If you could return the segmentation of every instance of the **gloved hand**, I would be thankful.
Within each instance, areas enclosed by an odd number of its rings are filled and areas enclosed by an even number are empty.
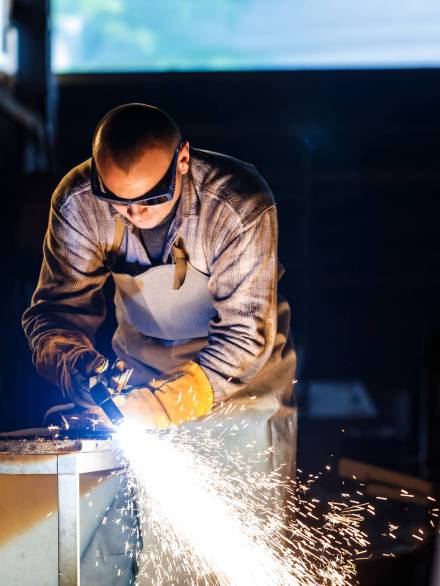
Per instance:
[[[123,397],[117,397],[116,402],[126,419],[146,427],[157,429],[167,428],[170,424],[177,424],[204,416],[210,413],[214,399],[213,391],[208,378],[203,369],[196,362],[185,362],[178,368],[153,381],[146,388],[140,387]]]
[[[97,407],[89,392],[89,381],[91,377],[104,372],[108,369],[109,364],[108,359],[95,350],[88,348],[83,349],[79,348],[72,357],[70,355],[69,370],[71,377],[71,381],[67,388],[67,392],[68,398],[80,407],[91,408]]]
[[[90,388],[90,382],[93,377],[99,377],[104,381],[106,386],[112,388],[115,392],[120,392],[125,385],[127,370],[124,361],[117,359],[110,369],[108,359],[94,350],[87,349],[78,354],[71,363],[73,387],[70,396],[77,405],[88,408],[93,408],[97,406],[89,392]]]

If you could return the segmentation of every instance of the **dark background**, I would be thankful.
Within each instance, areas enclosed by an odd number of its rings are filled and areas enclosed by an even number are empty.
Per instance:
[[[22,30],[20,68],[17,79],[0,83],[0,146],[2,275],[0,393],[0,430],[39,426],[45,410],[60,399],[57,391],[36,375],[19,321],[36,285],[51,192],[66,171],[89,156],[91,137],[96,123],[107,110],[124,102],[141,101],[161,107],[173,117],[193,146],[220,151],[254,163],[271,185],[278,205],[280,228],[279,255],[287,271],[279,287],[293,308],[292,328],[298,352],[299,466],[308,470],[319,470],[331,457],[347,456],[433,480],[438,480],[439,436],[440,267],[439,196],[440,74],[439,70],[341,71],[123,75],[100,75],[51,78],[48,72],[47,30],[37,24],[44,21],[42,13],[34,14],[28,2],[19,3],[26,7],[15,14]],[[374,417],[343,409],[335,417],[316,416],[312,388],[317,382],[343,389],[347,384],[360,383],[375,409]],[[19,103],[37,117],[29,124],[7,102]],[[110,333],[108,326],[100,335],[100,343],[105,349]]]

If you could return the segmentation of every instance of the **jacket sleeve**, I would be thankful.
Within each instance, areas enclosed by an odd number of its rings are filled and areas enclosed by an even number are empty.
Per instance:
[[[78,205],[78,199],[88,193],[66,194],[62,183],[53,196],[43,251],[43,259],[38,284],[32,299],[31,305],[23,314],[23,326],[33,354],[33,361],[39,374],[60,388],[65,396],[72,400],[75,396],[72,375],[87,352],[96,356],[93,346],[95,333],[105,317],[106,311],[102,288],[109,274],[104,262],[103,253],[99,244],[97,225],[92,226],[93,216],[85,205]]]
[[[274,205],[264,211],[248,226],[236,229],[227,238],[216,255],[212,263],[209,285],[217,315],[209,324],[208,345],[203,348],[196,359],[208,375],[217,401],[225,399],[240,389],[260,371],[270,357],[274,344],[277,327],[277,239],[278,235],[276,209]]]

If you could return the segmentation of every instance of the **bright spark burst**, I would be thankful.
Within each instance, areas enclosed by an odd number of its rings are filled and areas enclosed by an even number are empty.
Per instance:
[[[304,483],[296,483],[277,470],[269,474],[257,473],[243,456],[236,451],[228,453],[221,442],[200,426],[196,434],[178,428],[158,433],[150,433],[134,429],[132,425],[124,425],[117,434],[128,465],[128,472],[135,490],[144,546],[139,558],[139,583],[145,576],[153,586],[176,583],[189,585],[224,586],[346,586],[356,582],[355,559],[366,553],[369,544],[366,534],[360,529],[367,503],[352,502],[330,503],[328,513],[319,513],[317,499],[308,500],[307,493],[317,477],[310,478]],[[258,457],[269,457],[270,450]],[[256,461],[254,453],[249,462]]]

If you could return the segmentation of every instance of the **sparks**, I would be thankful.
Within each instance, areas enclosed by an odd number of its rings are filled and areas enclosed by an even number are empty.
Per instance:
[[[236,451],[228,453],[220,440],[214,439],[200,427],[197,434],[190,434],[177,428],[159,433],[149,433],[124,425],[117,435],[128,465],[128,472],[135,490],[144,543],[143,552],[139,555],[140,576],[147,576],[152,585],[172,583],[174,576],[179,576],[182,584],[200,584],[226,586],[313,586],[318,583],[345,586],[354,583],[356,575],[355,562],[358,552],[364,553],[368,544],[367,536],[360,529],[366,504],[362,503],[330,503],[330,512],[322,514],[316,510],[316,504],[303,498],[317,476],[303,484],[293,482],[279,469],[269,474],[255,473],[249,463],[255,461],[256,455],[243,457]],[[280,505],[284,498],[288,503],[287,507]],[[268,457],[267,450],[260,458]]]

